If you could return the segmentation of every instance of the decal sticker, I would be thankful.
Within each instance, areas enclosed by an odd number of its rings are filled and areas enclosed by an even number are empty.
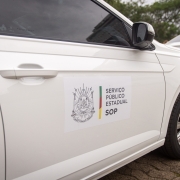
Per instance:
[[[99,86],[99,119],[103,118],[102,117],[102,86]]]
[[[131,76],[113,76],[105,77],[99,76],[97,77],[68,77],[64,78],[64,85],[65,107],[65,132],[68,132],[100,125],[117,121],[128,119],[130,118],[131,104]]]
[[[85,122],[92,118],[93,114],[95,113],[94,108],[93,97],[93,93],[92,88],[84,88],[84,86],[83,84],[83,88],[75,89],[74,98],[73,107],[72,116],[75,121],[80,122]]]

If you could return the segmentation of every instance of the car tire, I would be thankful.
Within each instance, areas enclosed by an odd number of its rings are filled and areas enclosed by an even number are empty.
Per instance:
[[[180,93],[175,103],[172,111],[171,114],[168,127],[167,134],[165,140],[165,144],[160,149],[161,152],[167,156],[168,156],[174,159],[180,159]]]

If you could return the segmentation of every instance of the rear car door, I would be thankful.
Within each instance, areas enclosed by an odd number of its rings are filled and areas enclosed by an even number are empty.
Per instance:
[[[110,12],[99,6],[98,1],[80,0],[75,1],[65,0],[42,1],[38,0],[5,0],[0,0],[1,4],[0,11],[0,80],[1,88],[0,99],[6,135],[6,170],[7,180],[14,179],[55,179],[62,178],[105,159],[130,149],[132,153],[156,142],[159,136],[165,96],[164,81],[161,67],[153,51],[142,51],[132,48],[131,40],[123,21],[117,18]],[[129,156],[131,152],[127,151],[123,156]]]

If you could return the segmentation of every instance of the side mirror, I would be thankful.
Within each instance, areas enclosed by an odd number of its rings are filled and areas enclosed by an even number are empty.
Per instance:
[[[154,38],[155,34],[154,28],[149,23],[143,22],[136,22],[138,23],[134,23],[132,29],[132,34],[133,44],[136,48],[137,47],[141,49],[145,49],[149,47],[152,42]]]

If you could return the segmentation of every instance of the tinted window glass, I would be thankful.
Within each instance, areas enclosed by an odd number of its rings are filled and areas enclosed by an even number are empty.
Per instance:
[[[129,36],[132,40],[132,28],[129,26],[125,24],[125,26],[127,30]]]
[[[110,14],[106,11],[90,0],[0,0],[0,34],[9,35],[29,37],[60,40],[79,42],[87,42],[100,43],[121,45],[125,46],[129,46],[130,42],[129,38],[122,22]]]

